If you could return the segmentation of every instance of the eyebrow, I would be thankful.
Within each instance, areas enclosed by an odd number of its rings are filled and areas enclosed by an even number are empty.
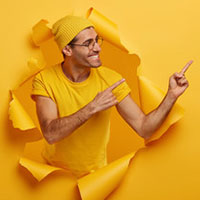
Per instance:
[[[91,38],[86,40],[83,42],[83,44],[94,39]],[[95,40],[100,36],[96,35]]]

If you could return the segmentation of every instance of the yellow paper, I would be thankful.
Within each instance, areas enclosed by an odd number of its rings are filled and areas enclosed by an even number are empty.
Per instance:
[[[106,197],[118,186],[128,167],[130,159],[134,156],[135,153],[131,153],[109,164],[105,167],[94,172],[78,180],[79,189],[83,200],[100,200]],[[14,127],[24,130],[36,127],[39,129],[39,125],[34,108],[34,102],[31,103],[21,95],[24,90],[28,97],[27,91],[30,95],[31,84],[31,80],[29,76],[15,91],[15,95],[13,94],[14,101],[11,103],[10,110],[10,119],[13,121]],[[96,28],[96,30],[105,40],[116,48],[117,46],[117,53],[119,53],[119,57],[125,53],[133,51],[132,49],[126,45],[119,32],[117,25],[108,19],[96,10],[92,8],[88,12],[87,16],[92,22]],[[53,39],[51,31],[46,25],[49,22],[42,20],[33,27],[33,39],[36,45],[40,47],[47,65],[48,66],[62,62],[63,59],[61,54]],[[31,149],[29,144],[26,145],[24,155],[20,160],[20,164],[30,171],[35,178],[39,181],[41,180],[54,171],[60,170],[62,169],[49,165],[42,159],[41,154],[43,144],[39,142],[33,143]],[[138,73],[139,87],[134,90],[140,94],[138,94],[141,107],[145,112],[148,112],[156,106],[161,101],[164,96],[163,92],[150,81],[140,73]],[[157,139],[173,124],[182,117],[183,113],[181,108],[176,105],[170,114],[167,120],[155,134],[147,142]],[[140,60],[138,56],[134,56],[130,58],[130,64],[133,60],[134,62],[133,66],[138,66],[139,60]],[[138,150],[144,145],[138,145]],[[122,65],[121,71],[125,70]],[[136,87],[136,84],[130,87]],[[40,147],[38,151],[38,143]],[[136,68],[132,71],[135,72]],[[33,155],[38,154],[36,157]]]
[[[36,142],[26,143],[24,150],[23,156],[21,157],[19,162],[21,166],[25,167],[26,169],[30,171],[33,176],[39,181],[40,181],[52,172],[60,170],[64,171],[63,169],[49,165],[42,156],[42,152],[44,147],[44,139],[37,141]]]
[[[18,128],[22,129],[20,130],[25,130],[35,128],[35,124],[33,122],[31,118],[27,113],[21,104],[13,93],[12,92],[12,96],[13,100],[10,102],[9,115],[10,120],[13,122],[13,127]]]
[[[83,200],[102,200],[106,198],[119,184],[125,173],[128,167],[130,160],[135,154],[136,153],[131,153],[119,159],[100,169],[95,172],[88,175],[78,180],[78,184],[81,196]]]
[[[35,104],[31,98],[30,95],[31,91],[32,79],[34,77],[30,77],[25,81],[16,89],[12,91],[11,91],[13,99],[10,104],[9,111],[9,117],[12,121],[15,128],[18,128],[22,130],[26,130],[30,129],[35,128],[37,127],[40,131],[40,128],[36,112],[35,108]]]
[[[140,101],[141,107],[145,114],[149,113],[150,112],[154,109],[159,106],[165,95],[165,93],[151,81],[146,78],[146,77],[142,75],[142,71],[141,68],[142,67],[138,68],[139,92],[140,96]],[[175,104],[170,112],[168,116],[162,125],[150,138],[145,141],[147,143],[146,144],[154,140],[158,139],[162,136],[164,132],[166,132],[169,127],[183,117],[184,113],[184,111],[182,107],[177,104]]]
[[[62,62],[63,61],[63,57],[55,41],[54,42],[54,38],[50,28],[47,27],[48,21],[44,20],[40,20],[33,28],[33,30],[32,37],[35,44],[35,45],[39,46],[42,53],[46,62],[46,66],[49,66],[57,64]]]
[[[24,157],[21,157],[19,162],[20,164],[21,165],[29,170],[35,178],[39,181],[40,181],[48,175],[53,172],[59,170],[63,170],[63,169],[52,166],[45,164],[33,161],[33,160],[28,159]]]
[[[133,47],[131,47],[128,43],[124,41],[122,36],[118,28],[117,24],[116,24],[110,20],[105,16],[100,13],[95,9],[94,8],[90,8],[87,13],[86,16],[95,26],[95,31],[96,29],[97,33],[103,37],[103,39],[109,42],[113,45],[126,52],[133,53]]]
[[[32,30],[33,30],[32,38],[34,42],[37,46],[40,46],[43,42],[52,38],[53,36],[53,35],[50,28],[47,27],[48,22],[49,21],[41,19],[43,20],[41,20],[34,26]]]

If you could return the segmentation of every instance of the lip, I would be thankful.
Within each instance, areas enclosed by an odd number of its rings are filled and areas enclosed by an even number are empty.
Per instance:
[[[99,58],[99,55],[97,54],[93,54],[95,55],[90,55],[89,57]]]

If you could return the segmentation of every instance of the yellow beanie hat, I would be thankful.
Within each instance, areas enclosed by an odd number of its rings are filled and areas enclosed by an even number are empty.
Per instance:
[[[52,27],[52,32],[54,35],[55,40],[57,43],[60,49],[61,50],[76,36],[79,32],[88,27],[93,26],[93,24],[87,19],[82,17],[74,16],[67,16],[63,18],[62,18],[55,23]]]

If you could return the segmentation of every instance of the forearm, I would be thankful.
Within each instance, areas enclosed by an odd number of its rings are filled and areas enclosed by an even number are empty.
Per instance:
[[[74,131],[87,121],[88,119],[94,115],[94,114],[107,109],[117,104],[118,102],[115,96],[113,95],[112,90],[126,80],[122,79],[121,79],[105,90],[101,92],[98,93],[93,100],[84,107],[72,115],[61,118],[57,118],[57,114],[56,113],[57,109],[55,103],[47,99],[42,97],[43,98],[39,97],[40,101],[37,101],[36,106],[37,104],[37,111],[39,119],[43,134],[48,143],[52,144],[61,140],[68,136]],[[48,107],[51,108],[55,108],[53,109],[47,109]]]
[[[156,109],[149,113],[145,116],[144,117],[143,122],[141,128],[141,135],[146,139],[150,137],[162,124],[168,115],[171,110],[173,106],[176,101],[176,99],[170,91],[169,90],[165,97],[161,103]]]
[[[50,122],[43,131],[44,136],[50,145],[51,144],[52,144],[59,141],[68,136],[74,131],[87,121],[95,112],[94,111],[90,105],[89,103],[88,105],[87,105],[75,113],[71,115],[64,117],[55,119]]]
[[[168,91],[165,97],[161,103],[156,109],[149,113],[150,114],[145,115],[142,111],[132,99],[129,94],[126,98],[125,98],[118,104],[117,105],[117,109],[120,114],[127,123],[142,137],[146,139],[150,137],[161,125],[164,121],[168,115],[174,104],[179,96],[183,94],[183,93],[189,85],[187,80],[184,75],[185,72],[191,64],[193,62],[191,61],[187,63],[187,64],[181,71],[180,73],[175,73],[170,77],[169,82],[169,86]]]

